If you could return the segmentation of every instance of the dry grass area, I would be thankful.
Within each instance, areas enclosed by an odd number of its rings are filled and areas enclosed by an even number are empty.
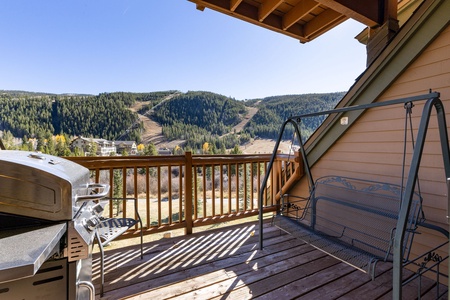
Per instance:
[[[276,143],[276,141],[275,140],[263,139],[257,139],[253,141],[242,146],[241,145],[241,150],[242,150],[244,154],[269,154],[273,153],[274,147]],[[283,141],[281,142],[278,150],[281,150],[281,153],[285,153],[285,154],[289,153],[290,145],[290,141]]]

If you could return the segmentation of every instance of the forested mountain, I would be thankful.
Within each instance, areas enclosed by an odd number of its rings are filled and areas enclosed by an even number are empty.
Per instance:
[[[231,127],[240,122],[242,117],[246,114],[246,108],[243,102],[238,101],[219,95],[208,92],[190,92],[180,95],[160,105],[153,115],[154,119],[164,126],[164,135],[170,139],[185,139],[186,131],[186,126],[197,128],[215,135],[222,135],[231,131]]]
[[[129,107],[136,101],[145,101],[149,107],[157,104],[166,96],[176,91],[145,93],[104,93],[96,96],[84,95],[60,95],[14,91],[10,92],[4,91],[0,94],[0,130],[10,132],[13,136],[21,138],[25,136],[30,137],[49,134],[55,135],[63,133],[72,136],[99,137],[112,140],[128,130],[130,139],[139,139],[140,129],[136,113],[130,112]]]
[[[52,100],[46,96],[34,98],[13,98],[3,94],[0,98],[0,130],[9,131],[16,137],[30,136],[35,135],[39,132],[49,132],[53,133],[54,129],[52,119]]]
[[[247,104],[257,105],[259,109],[252,119],[246,124],[245,131],[253,137],[257,136],[272,139],[277,139],[282,124],[287,118],[304,114],[333,109],[346,93],[337,91],[336,93],[312,94],[278,96],[268,97],[260,101],[254,100]],[[325,116],[311,117],[302,119],[301,125],[302,137],[309,137],[320,124],[324,120]],[[292,130],[286,129],[286,138],[292,134]]]
[[[87,95],[66,94],[62,95],[16,91],[0,91],[0,130],[25,142],[30,138],[48,140],[50,136],[63,135],[65,140],[73,136],[97,137],[112,140],[125,139],[140,142],[143,126],[137,114],[145,115],[161,125],[164,137],[168,140],[184,140],[183,149],[202,149],[205,144],[209,145],[208,153],[218,153],[247,142],[256,137],[276,139],[283,121],[291,116],[332,109],[343,96],[343,92],[333,93],[277,96],[254,100],[242,101],[209,92],[190,92],[168,91],[145,93],[130,93],[122,92]],[[304,136],[308,136],[322,123],[323,118],[309,118],[302,121],[302,131]],[[257,111],[242,129],[248,110]]]

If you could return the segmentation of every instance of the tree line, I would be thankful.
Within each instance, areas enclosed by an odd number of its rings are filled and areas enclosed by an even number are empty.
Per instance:
[[[4,132],[4,139],[11,145],[14,138],[22,139],[22,148],[26,150],[38,146],[40,151],[58,155],[79,154],[70,152],[68,145],[72,137],[79,136],[101,138],[112,140],[133,140],[139,145],[143,128],[136,113],[129,108],[137,102],[141,102],[141,113],[152,110],[151,118],[162,125],[162,134],[169,140],[184,140],[183,148],[173,149],[179,152],[189,151],[214,154],[225,153],[226,149],[232,149],[246,143],[257,137],[272,139],[277,139],[282,122],[289,117],[302,114],[332,109],[343,96],[343,92],[331,93],[277,96],[243,101],[213,93],[200,91],[183,93],[173,90],[147,93],[128,93],[124,92],[104,93],[97,95],[61,95],[15,91],[0,91],[0,130]],[[302,119],[302,136],[307,137],[323,122],[323,117]],[[257,107],[258,111],[241,132],[237,133],[231,129],[246,116],[249,106]],[[164,101],[169,95],[173,96],[170,100]],[[288,130],[286,138],[293,133]]]
[[[191,126],[190,132],[197,131],[198,134],[204,135],[205,131],[215,135],[222,135],[231,131],[232,126],[238,124],[247,111],[244,102],[235,100],[224,96],[208,92],[190,92],[180,95],[160,105],[153,115],[154,119],[163,126],[170,127],[178,127],[181,125]],[[185,133],[176,129],[167,129],[165,135],[169,139],[180,139]]]
[[[96,96],[88,95],[64,95],[21,93],[15,91],[10,93],[4,92],[0,94],[0,130],[9,132],[15,137],[21,138],[25,136],[32,138],[49,134],[53,135],[62,134],[73,136],[100,137],[106,139],[113,140],[123,133],[128,131],[128,136],[139,142],[141,126],[138,121],[138,116],[128,108],[137,101],[144,101],[149,105],[157,105],[164,97],[176,91],[145,93],[103,93]]]
[[[280,128],[284,121],[291,117],[296,116],[333,109],[346,93],[342,92],[336,92],[334,93],[291,95],[267,97],[260,101],[253,100],[248,104],[256,105],[260,108],[251,120],[246,124],[245,131],[252,137],[258,137],[270,139],[277,139],[280,132]],[[320,125],[327,116],[311,117],[303,118],[301,124],[302,137],[306,140]],[[293,133],[293,127],[286,127],[284,139],[290,139]]]

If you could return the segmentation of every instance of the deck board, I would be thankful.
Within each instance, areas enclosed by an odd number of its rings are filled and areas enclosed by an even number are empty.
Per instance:
[[[361,299],[362,294],[367,299],[389,299],[391,290],[391,281],[392,275],[391,264],[379,263],[376,280],[372,281],[369,276],[268,224],[264,224],[264,249],[259,251],[258,244],[259,235],[257,223],[253,222],[180,237],[159,240],[144,245],[144,259],[139,259],[139,245],[106,251],[105,293],[102,299],[260,299]],[[99,293],[99,255],[94,253],[94,283]],[[407,288],[416,291],[413,283]],[[432,282],[426,282],[427,287],[431,287]],[[98,293],[95,299],[100,299]],[[428,299],[434,299],[427,294]]]

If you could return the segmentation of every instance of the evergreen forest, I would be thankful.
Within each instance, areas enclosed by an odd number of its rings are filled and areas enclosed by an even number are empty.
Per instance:
[[[343,96],[342,92],[331,93],[277,96],[243,101],[210,92],[194,91],[183,93],[175,90],[143,93],[118,92],[93,95],[36,93],[20,91],[0,91],[0,129],[4,143],[11,149],[18,148],[25,150],[37,150],[57,155],[78,155],[69,147],[71,139],[78,136],[107,139],[112,141],[131,140],[138,144],[142,142],[143,125],[139,118],[139,114],[147,116],[162,126],[162,134],[166,140],[182,140],[182,146],[172,151],[200,150],[204,153],[226,153],[228,148],[238,152],[238,147],[255,138],[277,139],[281,124],[287,117],[313,112],[327,110],[333,108]],[[324,118],[306,118],[302,123],[302,135],[309,136],[322,122]],[[251,108],[258,111],[241,130],[237,131],[235,126],[244,120]]]
[[[250,136],[254,137],[258,136],[263,138],[272,139],[277,139],[282,123],[290,117],[333,109],[346,93],[342,92],[336,92],[334,93],[311,94],[276,96],[265,98],[261,101],[255,100],[250,101],[249,105],[257,105],[260,109],[246,125],[245,130]],[[303,140],[307,139],[322,122],[326,116],[310,117],[302,118],[301,125],[301,129]],[[293,133],[293,128],[287,127],[285,131],[285,139],[290,139]]]

